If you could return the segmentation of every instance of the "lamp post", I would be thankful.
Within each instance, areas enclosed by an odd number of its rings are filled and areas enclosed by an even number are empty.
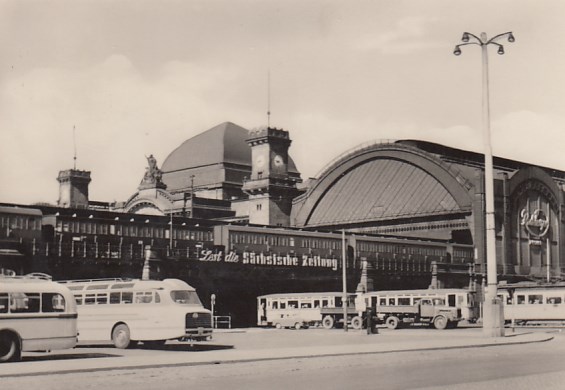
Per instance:
[[[347,260],[347,252],[345,236],[345,229],[342,229],[342,278],[343,296],[342,300],[343,316],[343,328],[345,332],[348,332],[348,309],[347,288],[347,278],[346,274]]]
[[[497,54],[504,55],[504,46],[496,42],[507,36],[508,42],[514,42],[515,38],[511,32],[506,32],[487,39],[486,33],[482,32],[479,37],[465,31],[462,37],[463,43],[455,46],[454,54],[458,57],[461,53],[461,47],[468,45],[477,45],[481,47],[482,59],[482,114],[483,140],[485,159],[485,203],[486,225],[486,250],[487,272],[487,291],[483,311],[483,333],[495,337],[504,335],[502,304],[497,299],[497,276],[495,219],[494,208],[493,158],[492,154],[490,128],[489,83],[488,70],[488,45],[498,46]]]

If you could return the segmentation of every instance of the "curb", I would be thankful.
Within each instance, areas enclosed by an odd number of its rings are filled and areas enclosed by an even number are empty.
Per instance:
[[[212,359],[206,361],[153,364],[141,364],[119,367],[98,367],[79,369],[73,369],[45,372],[41,371],[33,372],[5,374],[5,375],[0,374],[0,378],[11,378],[37,376],[43,376],[78,373],[85,373],[107,371],[117,371],[147,369],[154,368],[200,366],[227,364],[248,363],[266,361],[271,361],[297,359],[310,359],[323,357],[354,356],[381,354],[446,350],[477,348],[538,343],[547,342],[553,340],[554,336],[546,334],[546,337],[534,340],[521,340],[499,343],[492,342],[475,344],[431,347],[400,349],[392,349],[377,351],[365,351],[355,352],[355,351],[336,353],[300,354],[293,354],[282,356],[269,356],[252,358]]]

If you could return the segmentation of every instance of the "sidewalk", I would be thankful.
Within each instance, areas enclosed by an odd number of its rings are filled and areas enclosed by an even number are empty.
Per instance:
[[[304,333],[299,336],[313,341],[310,345],[306,342],[293,346],[278,345],[274,347],[249,347],[245,349],[247,338],[254,338],[253,334],[261,331],[252,330],[234,330],[230,332],[218,332],[213,340],[206,344],[210,346],[218,345],[229,346],[223,341],[236,340],[229,349],[214,349],[196,352],[171,352],[164,350],[139,352],[147,354],[140,356],[116,356],[91,358],[52,360],[43,360],[0,364],[0,378],[4,376],[23,376],[59,373],[95,371],[113,369],[134,369],[165,366],[178,366],[224,364],[283,359],[309,358],[327,356],[354,355],[478,347],[497,346],[543,342],[554,339],[550,333],[521,331],[514,333],[508,330],[506,337],[496,338],[484,337],[480,329],[461,329],[452,332],[422,331],[410,332],[396,331],[382,332],[372,335],[357,331],[348,334],[326,331],[319,333]],[[258,336],[271,338],[281,335],[289,340],[299,331],[287,331],[291,333],[278,333],[266,331]],[[120,355],[122,351],[110,349],[116,355]],[[77,354],[81,347],[71,351]]]

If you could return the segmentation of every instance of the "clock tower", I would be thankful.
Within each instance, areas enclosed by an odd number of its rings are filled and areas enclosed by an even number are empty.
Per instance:
[[[289,159],[288,152],[291,142],[288,131],[269,127],[263,129],[251,131],[247,142],[251,148],[252,162],[252,170],[250,180],[245,181],[243,185],[243,191],[249,195],[249,223],[277,226],[289,226],[292,203],[293,198],[298,195],[297,184],[302,179],[290,176],[288,171]]]

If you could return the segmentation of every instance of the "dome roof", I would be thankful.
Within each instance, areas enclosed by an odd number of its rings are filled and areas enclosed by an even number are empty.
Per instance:
[[[162,165],[161,170],[166,173],[192,168],[210,165],[228,163],[251,166],[251,149],[245,140],[249,138],[249,130],[230,122],[225,122],[187,140],[169,154]],[[289,172],[294,173],[298,172],[294,163],[289,156]]]
[[[229,122],[225,122],[212,128],[189,139],[184,142],[171,153],[165,160],[161,168],[163,172],[170,172],[184,169],[221,163],[226,162],[247,165],[251,162],[251,151],[245,140],[248,136],[248,130]]]

